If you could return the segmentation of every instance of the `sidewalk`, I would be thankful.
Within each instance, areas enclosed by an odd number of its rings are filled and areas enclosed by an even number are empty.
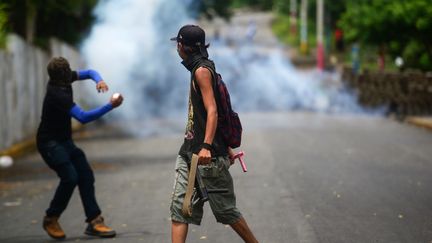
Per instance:
[[[4,149],[0,149],[0,156],[4,156],[5,155],[10,156],[14,158],[17,158],[22,156],[28,153],[36,150],[36,142],[35,135],[32,136],[22,141],[16,143]],[[86,137],[86,131],[84,126],[80,124],[74,124],[72,127],[73,134],[74,138],[79,138]]]

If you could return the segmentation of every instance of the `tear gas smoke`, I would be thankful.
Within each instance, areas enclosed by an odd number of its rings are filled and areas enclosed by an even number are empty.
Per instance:
[[[169,41],[170,37],[175,36],[182,25],[196,22],[188,16],[185,1],[157,0],[136,1],[130,0],[101,1],[95,11],[97,20],[88,39],[83,44],[82,51],[89,67],[99,70],[110,86],[111,90],[122,93],[126,100],[122,108],[115,112],[121,114],[122,119],[132,120],[163,116],[185,116],[189,84],[189,75],[186,69],[180,64],[181,60],[176,51],[175,43]],[[238,45],[234,48],[223,41],[211,39],[211,33],[207,33],[207,39],[211,44],[209,51],[211,59],[216,62],[217,70],[222,75],[230,90],[234,108],[239,111],[302,110],[337,113],[342,112],[363,112],[356,102],[356,98],[339,85],[328,85],[340,79],[337,74],[323,73],[316,71],[297,71],[278,47],[262,51],[259,45],[251,43]]]

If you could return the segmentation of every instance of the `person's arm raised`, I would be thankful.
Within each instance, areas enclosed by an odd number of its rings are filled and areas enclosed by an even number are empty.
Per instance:
[[[88,70],[79,70],[78,73],[78,80],[91,79],[97,84],[96,87],[97,91],[100,92],[107,92],[109,89],[108,85],[105,83],[100,74],[96,71],[91,69],[86,69]]]

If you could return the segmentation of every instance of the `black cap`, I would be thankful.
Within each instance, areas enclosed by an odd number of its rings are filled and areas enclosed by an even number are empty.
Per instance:
[[[177,36],[170,39],[170,40],[175,41],[176,41],[185,45],[193,47],[196,46],[205,46],[205,33],[203,29],[198,26],[194,25],[186,25],[181,28],[180,29]]]

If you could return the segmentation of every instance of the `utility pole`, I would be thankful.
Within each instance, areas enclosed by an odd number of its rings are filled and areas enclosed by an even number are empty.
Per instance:
[[[320,71],[324,69],[324,46],[323,42],[324,38],[324,0],[317,0],[317,51],[317,67]]]
[[[291,0],[290,3],[290,31],[293,36],[296,36],[297,34],[297,0]]]
[[[307,35],[307,9],[308,1],[306,0],[301,0],[301,38],[300,49],[301,53],[306,54],[307,54],[308,50]]]

